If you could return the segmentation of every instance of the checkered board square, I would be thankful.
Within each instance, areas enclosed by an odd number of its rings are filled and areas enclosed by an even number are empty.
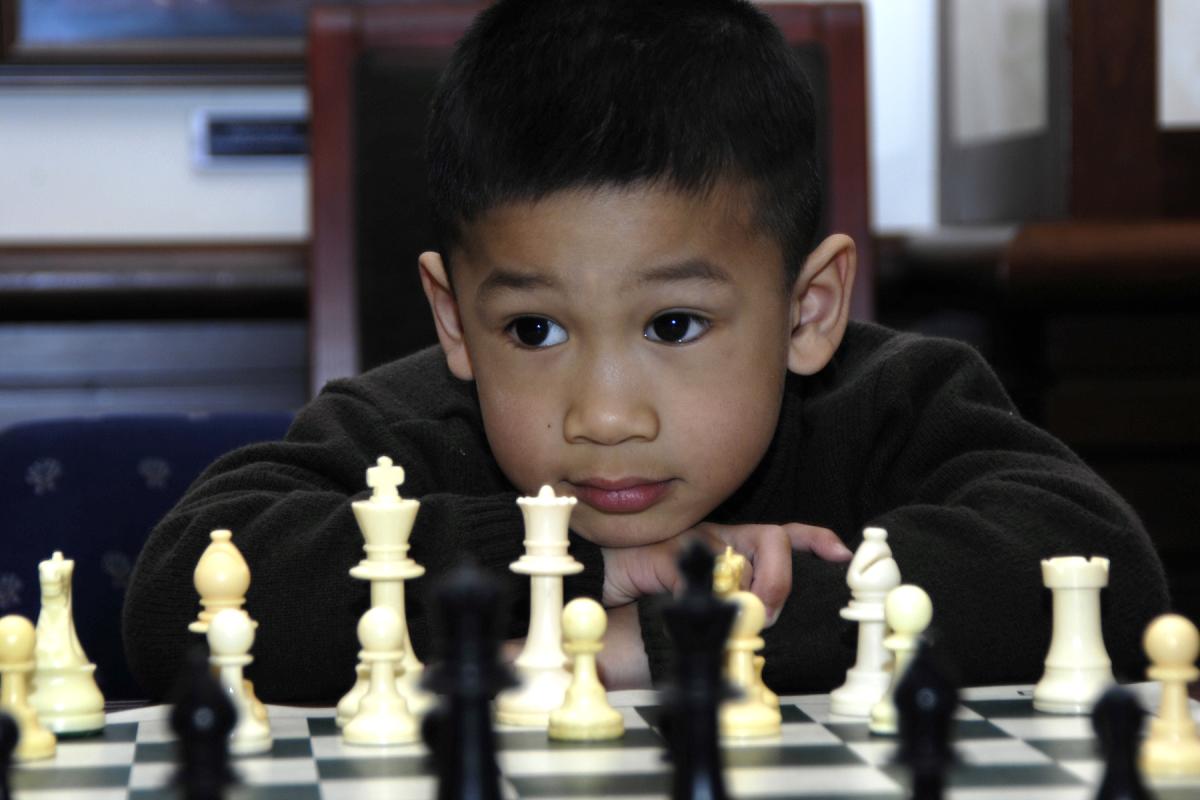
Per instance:
[[[1040,714],[1032,709],[1028,686],[967,689],[953,726],[959,761],[948,777],[951,800],[1084,800],[1092,797],[1103,770],[1088,717]],[[896,800],[907,796],[905,769],[891,763],[895,741],[870,735],[865,722],[831,715],[828,695],[783,697],[783,734],[775,739],[726,742],[723,748],[727,789],[732,797],[858,800]],[[436,797],[436,779],[422,744],[366,749],[342,744],[331,710],[270,706],[275,745],[270,753],[234,761],[241,783],[227,793],[230,800],[359,800]],[[550,743],[543,731],[497,727],[498,755],[506,795],[516,798],[614,798],[643,800],[668,797],[671,772],[656,725],[660,714],[653,692],[616,692],[610,697],[626,718],[627,734],[610,743]],[[61,741],[54,759],[14,767],[12,779],[16,800],[68,798],[75,800],[146,800],[177,797],[169,782],[175,767],[175,746],[164,706],[112,713],[102,736]],[[1200,799],[1200,781],[1157,787],[1159,800]],[[1147,708],[1156,708],[1156,686],[1137,686]]]

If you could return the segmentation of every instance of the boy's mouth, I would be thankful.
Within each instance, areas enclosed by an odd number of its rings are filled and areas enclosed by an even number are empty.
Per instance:
[[[626,478],[615,480],[596,478],[589,478],[581,481],[571,483],[576,497],[582,502],[599,511],[607,513],[627,514],[640,512],[654,505],[669,491],[672,481],[668,480],[656,481],[643,478]]]

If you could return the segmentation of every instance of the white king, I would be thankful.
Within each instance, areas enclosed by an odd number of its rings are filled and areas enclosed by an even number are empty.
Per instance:
[[[403,656],[397,669],[397,689],[414,713],[424,711],[431,703],[431,697],[418,687],[424,667],[413,650],[406,621],[404,582],[424,575],[425,569],[408,556],[410,538],[420,503],[414,499],[401,497],[397,488],[405,481],[405,471],[386,456],[380,456],[375,465],[366,470],[366,483],[373,490],[370,499],[352,502],[352,509],[363,536],[365,558],[350,570],[351,577],[370,582],[370,603],[372,608],[383,606],[392,609],[399,618]],[[358,713],[361,700],[370,688],[370,662],[361,651],[354,686],[338,703],[336,720],[342,727]]]
[[[501,694],[497,699],[497,720],[505,724],[548,727],[550,712],[562,706],[571,678],[562,644],[563,576],[580,572],[584,567],[567,553],[569,517],[577,501],[572,497],[557,497],[550,486],[543,486],[536,498],[523,497],[518,499],[525,523],[525,554],[509,568],[515,573],[531,575],[530,621],[525,647],[515,663],[522,686]]]

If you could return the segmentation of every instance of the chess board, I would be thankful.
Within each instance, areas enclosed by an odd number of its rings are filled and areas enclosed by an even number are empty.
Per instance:
[[[961,763],[951,772],[949,797],[961,800],[1091,800],[1103,769],[1087,717],[1040,714],[1032,710],[1029,687],[966,689],[955,723],[955,741]],[[828,695],[782,698],[784,728],[781,738],[728,743],[724,748],[726,786],[733,798],[837,798],[841,800],[880,800],[906,797],[904,769],[890,763],[895,741],[869,735],[865,722],[831,716]],[[422,744],[371,749],[343,745],[331,710],[270,706],[275,743],[272,753],[234,761],[242,783],[228,793],[230,800],[435,798],[436,782]],[[626,737],[612,743],[549,743],[544,731],[499,727],[497,733],[504,792],[516,798],[666,798],[672,769],[663,758],[663,742],[655,728],[659,712],[653,692],[617,692],[610,697],[626,717]],[[15,767],[12,774],[16,800],[104,800],[176,797],[168,784],[175,767],[174,743],[163,706],[111,713],[103,736],[61,741],[55,759]],[[1200,798],[1200,780],[1156,789],[1160,800]],[[1137,686],[1147,708],[1155,708],[1154,685]],[[1200,719],[1200,705],[1193,703],[1193,713]]]

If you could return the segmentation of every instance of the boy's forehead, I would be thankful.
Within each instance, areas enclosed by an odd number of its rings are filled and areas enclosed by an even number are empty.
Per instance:
[[[591,253],[597,256],[613,253],[614,248],[655,260],[685,257],[691,252],[776,244],[755,221],[755,206],[751,189],[737,183],[721,182],[704,191],[688,192],[657,184],[569,188],[532,200],[520,200],[498,204],[463,226],[456,254],[481,267],[518,259],[575,259]]]

